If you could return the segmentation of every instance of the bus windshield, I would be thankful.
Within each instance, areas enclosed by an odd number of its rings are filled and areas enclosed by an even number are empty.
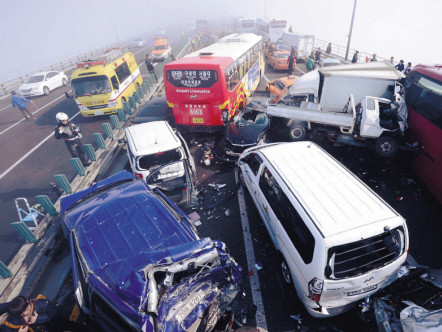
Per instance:
[[[208,88],[213,86],[218,80],[218,75],[216,70],[170,70],[166,72],[167,79],[173,86],[177,87],[181,87]]]
[[[93,76],[77,78],[72,80],[72,86],[76,97],[96,95],[102,94],[106,94],[112,92],[111,84],[107,76],[102,75],[100,76]]]

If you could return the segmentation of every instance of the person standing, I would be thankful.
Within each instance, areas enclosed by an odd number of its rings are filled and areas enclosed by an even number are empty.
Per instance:
[[[391,57],[390,59],[390,63],[393,67],[394,65],[394,57]]]
[[[290,75],[292,75],[293,66],[294,62],[294,58],[293,54],[290,54],[288,58],[288,73],[287,73],[290,78]]]
[[[377,61],[377,54],[375,53],[374,52],[373,56],[370,61],[371,62]]]
[[[410,62],[408,62],[407,66],[404,71],[404,75],[406,75],[410,72],[412,67],[412,63]]]
[[[26,103],[30,103],[31,101],[19,95],[14,91],[11,91],[12,98],[11,100],[11,104],[14,108],[18,107],[26,120],[30,119],[34,119],[33,115],[30,112],[27,108],[26,105]],[[29,117],[26,116],[26,112],[29,116]]]
[[[359,51],[356,51],[354,54],[351,62],[353,63],[357,63],[359,59]]]
[[[146,58],[145,61],[147,69],[149,73],[154,75],[156,82],[158,82],[158,78],[155,72],[155,69],[151,61],[149,54],[146,54]]]
[[[403,72],[404,70],[404,60],[400,60],[399,65],[398,63],[395,67],[398,71]]]
[[[57,126],[56,126],[54,135],[56,139],[64,139],[67,148],[73,158],[79,158],[84,166],[88,166],[92,163],[87,160],[81,141],[82,135],[79,128],[73,123],[69,121],[68,115],[62,112],[56,113],[56,118],[58,122]]]
[[[319,63],[321,56],[321,50],[322,49],[318,48],[315,53],[315,61]]]
[[[331,43],[329,43],[326,49],[326,53],[327,55],[331,54],[332,47]]]

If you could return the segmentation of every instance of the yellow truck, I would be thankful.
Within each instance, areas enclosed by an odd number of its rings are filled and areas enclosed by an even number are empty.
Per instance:
[[[129,52],[124,54],[118,49],[114,49],[109,51],[96,60],[88,60],[77,64],[77,68],[72,75],[71,82],[74,97],[81,114],[86,117],[116,113],[118,108],[123,108],[123,102],[128,100],[129,98],[143,82],[141,74],[133,53]]]

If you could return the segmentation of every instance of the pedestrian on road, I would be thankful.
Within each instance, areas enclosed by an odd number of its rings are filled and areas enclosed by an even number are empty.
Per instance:
[[[404,71],[404,75],[406,75],[410,72],[412,67],[412,63],[410,62],[408,62],[408,64]]]
[[[30,112],[27,108],[26,105],[27,101],[29,104],[31,101],[19,95],[14,91],[11,91],[12,99],[11,98],[11,103],[14,108],[18,107],[26,120],[30,119],[34,119],[33,115]],[[29,117],[26,116],[26,112],[29,116]]]
[[[289,78],[290,76],[291,75],[292,75],[293,66],[294,62],[294,57],[291,53],[288,58],[288,72],[287,74]]]
[[[351,62],[353,63],[357,63],[359,59],[359,51],[356,51],[354,54]]]
[[[321,50],[319,47],[315,53],[315,61],[318,62],[320,61],[321,55]]]
[[[329,55],[331,53],[332,47],[331,43],[329,43],[326,49],[326,54]]]
[[[309,57],[309,58],[306,64],[306,69],[309,70],[309,71],[314,69],[314,61],[313,57]]]
[[[398,63],[395,67],[398,71],[403,72],[405,67],[404,66],[404,60],[400,60],[399,65]]]
[[[41,331],[53,332],[64,331],[81,331],[80,327],[75,323],[68,320],[60,314],[55,304],[43,296],[39,295],[36,299],[30,300],[23,296],[18,296],[13,299],[7,305],[7,312],[1,316],[2,320],[0,327],[0,332],[15,331],[21,332],[34,331],[34,332]]]
[[[156,82],[158,82],[158,78],[155,72],[155,69],[151,61],[150,56],[149,54],[146,54],[146,58],[145,61],[147,68],[147,69],[149,73],[154,75]]]
[[[82,135],[79,128],[73,123],[69,121],[68,115],[62,112],[56,113],[56,118],[58,122],[57,126],[56,126],[54,135],[56,139],[64,139],[66,145],[68,150],[73,158],[79,158],[84,166],[88,166],[92,163],[87,160],[81,141]]]
[[[370,61],[371,62],[377,61],[377,54],[375,53],[374,52],[373,56]]]

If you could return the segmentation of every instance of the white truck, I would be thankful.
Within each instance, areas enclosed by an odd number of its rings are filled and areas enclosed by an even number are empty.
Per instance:
[[[314,40],[315,36],[313,35],[300,34],[298,33],[285,32],[277,42],[276,49],[282,49],[290,51],[293,46],[296,51],[296,60],[306,60],[311,53],[313,49]]]
[[[399,80],[405,76],[386,62],[370,62],[372,63],[325,67],[303,75],[293,84],[288,93],[275,104],[267,106],[267,114],[277,118],[272,120],[272,126],[287,127],[291,141],[303,140],[308,133],[324,132],[337,142],[357,146],[374,146],[378,154],[385,157],[390,157],[396,153],[402,141],[404,129],[406,125],[406,113],[402,112],[400,117],[398,111],[398,103],[391,103]],[[360,102],[355,108],[354,101]]]
[[[340,112],[320,110],[314,102],[302,101],[299,107],[288,106],[279,104],[267,106],[267,113],[272,116],[272,126],[281,128],[281,123],[286,126],[291,140],[296,141],[305,139],[308,133],[314,134],[323,133],[338,143],[361,147],[371,147],[375,149],[376,153],[382,157],[393,157],[400,148],[411,150],[412,146],[403,145],[403,136],[406,125],[406,114],[398,111],[401,107],[399,102],[393,102],[389,99],[366,96],[355,106],[354,97],[351,93],[347,103]]]

